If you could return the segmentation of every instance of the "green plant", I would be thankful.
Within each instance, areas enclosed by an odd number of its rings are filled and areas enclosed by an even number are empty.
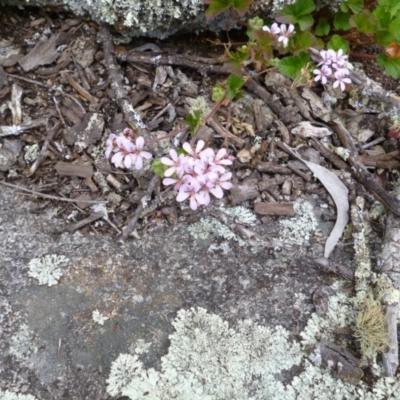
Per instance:
[[[281,72],[295,80],[300,84],[306,83],[311,75],[310,62],[308,55],[308,48],[324,49],[325,45],[329,49],[347,52],[354,46],[361,43],[375,43],[383,47],[384,51],[378,56],[351,54],[359,57],[376,58],[376,62],[385,69],[386,74],[395,78],[400,78],[400,3],[392,0],[378,0],[375,8],[362,0],[347,0],[341,3],[338,11],[334,12],[327,7],[317,11],[313,0],[298,0],[293,4],[287,5],[277,14],[276,21],[282,24],[280,29],[286,34],[286,25],[293,26],[292,35],[288,36],[277,35],[277,31],[272,30],[275,24],[268,28],[260,17],[251,18],[248,22],[241,21],[242,25],[247,25],[248,43],[239,46],[233,50],[230,43],[227,47],[227,61],[238,71],[252,63],[258,72],[268,67],[278,67]],[[210,5],[206,13],[208,18],[212,18],[225,11],[229,10],[236,20],[244,16],[253,0],[205,0],[205,3]],[[274,55],[279,55],[278,60]]]

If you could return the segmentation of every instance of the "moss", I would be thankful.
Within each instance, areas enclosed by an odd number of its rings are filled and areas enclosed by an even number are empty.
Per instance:
[[[388,345],[388,335],[383,308],[380,302],[374,299],[373,294],[370,292],[362,308],[358,312],[355,324],[354,332],[354,336],[360,344],[361,352],[365,358],[370,359],[374,358],[377,353],[384,352]]]

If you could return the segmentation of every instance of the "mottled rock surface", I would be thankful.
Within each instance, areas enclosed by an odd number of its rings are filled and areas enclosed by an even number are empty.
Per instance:
[[[129,36],[145,36],[163,39],[178,32],[190,32],[194,34],[199,31],[205,30],[220,31],[239,27],[228,12],[208,22],[204,16],[205,6],[202,0],[119,0],[111,1],[105,0],[0,0],[0,4],[11,5],[20,7],[35,6],[44,7],[54,11],[64,11],[71,12],[77,15],[87,15],[93,20],[110,24],[119,30],[123,31]],[[249,16],[270,17],[287,4],[292,2],[289,0],[255,0],[251,6]],[[341,1],[328,2],[323,0],[315,2],[320,5],[333,5]]]
[[[140,357],[146,366],[158,368],[161,356],[168,352],[168,336],[173,330],[171,323],[178,310],[200,306],[228,321],[233,328],[239,320],[249,318],[258,324],[272,326],[279,324],[288,329],[294,337],[303,329],[312,309],[311,294],[322,284],[330,283],[330,278],[307,263],[307,259],[297,259],[290,253],[276,253],[250,245],[240,246],[237,242],[223,240],[212,234],[206,239],[195,238],[190,234],[187,223],[174,226],[158,224],[140,238],[121,243],[114,237],[99,236],[92,231],[57,235],[49,233],[52,228],[63,223],[54,216],[64,206],[42,200],[31,200],[13,190],[0,186],[0,330],[0,388],[29,393],[40,399],[107,399],[106,380],[112,363],[120,353],[129,353],[142,343],[148,344],[148,351]],[[63,273],[57,286],[38,286],[38,281],[28,275],[30,260],[53,254],[62,255],[70,260],[61,267]],[[95,309],[108,318],[102,326],[93,320],[92,314]],[[315,249],[322,252],[322,245],[314,244]]]

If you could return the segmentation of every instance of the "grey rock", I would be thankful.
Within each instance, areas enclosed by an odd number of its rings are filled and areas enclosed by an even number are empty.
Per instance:
[[[32,201],[16,191],[0,186],[0,331],[0,363],[4,368],[0,380],[2,390],[9,390],[16,375],[25,384],[29,382],[28,392],[38,399],[109,399],[105,389],[111,363],[122,353],[132,352],[139,340],[150,344],[150,349],[140,357],[146,368],[159,368],[161,356],[168,351],[168,337],[173,331],[172,322],[178,310],[193,307],[202,307],[226,320],[234,329],[238,321],[248,318],[262,325],[282,325],[295,335],[306,325],[310,310],[310,295],[321,284],[329,284],[330,278],[324,273],[298,263],[293,253],[274,255],[262,248],[247,246],[211,235],[206,240],[191,235],[187,222],[169,226],[165,223],[157,223],[138,239],[132,239],[120,244],[113,235],[78,232],[56,235],[48,233],[55,226],[66,222],[55,217],[64,204],[58,208],[39,199]],[[40,286],[28,274],[28,263],[34,258],[40,258],[49,254],[63,255],[70,260],[63,268],[63,274],[58,284],[51,287]],[[108,318],[102,327],[93,320],[92,314],[96,309]],[[294,294],[298,294],[307,300],[299,305]],[[16,350],[18,336],[24,340],[24,345]]]
[[[101,23],[107,23],[133,37],[141,36],[154,37],[163,39],[177,32],[189,32],[194,33],[202,30],[223,31],[240,27],[228,12],[211,20],[207,21],[204,14],[205,6],[202,0],[121,0],[110,1],[106,0],[0,0],[0,4],[10,5],[22,7],[33,6],[45,7],[53,11],[67,11],[72,12],[76,15],[89,15],[92,19]],[[264,17],[273,15],[291,1],[287,0],[255,0],[250,8],[249,17],[259,16]],[[340,0],[327,2],[330,6],[339,4]],[[326,5],[327,1],[319,0],[318,5]]]
[[[5,139],[1,148],[0,149],[0,171],[7,171],[15,164],[20,153],[22,148],[22,141],[18,140],[13,140]]]

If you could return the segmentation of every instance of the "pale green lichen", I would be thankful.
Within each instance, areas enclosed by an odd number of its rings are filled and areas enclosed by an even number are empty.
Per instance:
[[[165,32],[162,32],[160,28],[173,30],[178,28],[177,20],[181,26],[185,20],[195,19],[199,15],[204,12],[204,5],[202,0],[117,0],[113,1],[109,0],[71,0],[66,3],[72,11],[79,14],[89,13],[93,19],[110,24],[114,24],[120,20],[125,27],[134,28],[132,32],[137,31],[137,34],[148,34],[162,38],[166,36]]]
[[[24,159],[28,162],[30,163],[36,160],[39,154],[40,150],[40,148],[38,144],[37,143],[29,146],[26,146],[25,149]]]
[[[38,349],[33,338],[33,333],[29,329],[28,325],[22,324],[19,329],[14,335],[11,339],[9,353],[14,356],[18,359],[26,359],[31,353],[36,353]]]
[[[320,317],[317,313],[313,313],[309,319],[305,328],[300,335],[302,339],[301,342],[305,349],[309,347],[314,346],[321,340],[328,340],[333,341],[335,336],[335,330],[338,328],[349,327],[353,326],[356,316],[356,312],[352,303],[348,295],[341,291],[337,291],[335,295],[329,297],[327,311],[326,315]],[[331,288],[335,290],[338,286],[336,285]]]
[[[112,363],[110,375],[107,381],[107,392],[113,396],[126,396],[133,400],[185,400],[189,399],[204,400],[332,400],[397,400],[400,388],[399,379],[381,378],[371,387],[362,382],[352,385],[334,377],[330,371],[309,362],[307,353],[301,351],[299,344],[289,341],[288,332],[280,326],[273,328],[262,327],[248,320],[240,322],[236,330],[230,329],[227,322],[201,308],[181,310],[173,324],[176,331],[170,337],[170,345],[168,353],[161,361],[161,371],[145,368],[137,355],[122,354]],[[302,367],[302,372],[293,378],[290,384],[284,385],[282,381],[282,372],[294,366]]]
[[[122,354],[112,365],[107,389],[108,393],[114,396],[121,394],[133,399],[165,400],[176,399],[196,399],[201,400],[234,399],[241,400],[275,398],[285,398],[285,386],[275,377],[282,371],[287,370],[301,361],[300,347],[297,343],[290,344],[287,331],[280,326],[273,329],[257,325],[248,320],[240,322],[236,331],[230,328],[226,322],[216,315],[207,313],[203,308],[188,310],[181,310],[173,324],[176,332],[170,336],[171,345],[168,353],[162,360],[161,373],[152,369],[145,370],[137,356]]]
[[[189,233],[196,239],[207,240],[210,236],[214,235],[220,238],[227,240],[232,240],[237,242],[241,246],[245,246],[246,244],[243,240],[234,233],[231,229],[220,222],[214,218],[209,217],[203,218],[198,222],[190,225],[188,229]]]
[[[252,226],[257,224],[258,223],[258,219],[256,215],[247,208],[242,206],[238,206],[230,208],[226,208],[223,204],[218,208],[226,214],[235,218],[235,223]]]
[[[293,218],[280,221],[280,227],[281,225],[279,240],[283,242],[300,245],[308,244],[312,233],[317,228],[317,221],[314,213],[312,204],[310,202],[301,200],[294,203],[294,211],[296,212],[297,216]]]
[[[100,313],[97,309],[92,312],[92,317],[95,322],[101,325],[104,325],[104,322],[109,319],[109,318],[101,313]]]
[[[35,278],[39,281],[39,285],[45,285],[52,286],[57,284],[59,279],[62,275],[62,271],[60,265],[69,261],[65,256],[58,255],[52,254],[54,255],[46,255],[45,257],[32,259],[29,263],[28,267],[29,267],[28,275]]]
[[[25,394],[15,393],[8,391],[9,390],[4,391],[0,389],[0,399],[3,400],[36,400],[36,397],[33,396],[29,394]]]

